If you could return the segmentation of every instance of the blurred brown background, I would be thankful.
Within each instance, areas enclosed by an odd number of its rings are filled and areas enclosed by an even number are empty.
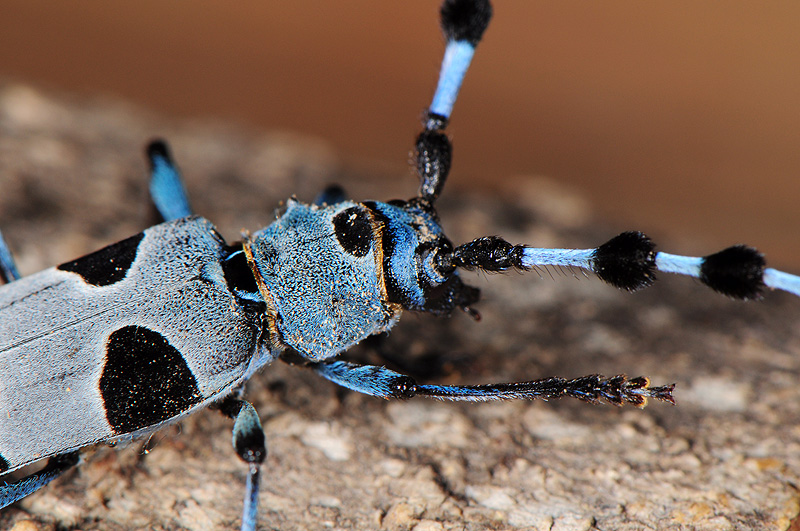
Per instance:
[[[665,3],[613,0],[600,2],[515,0],[495,3],[495,16],[466,81],[450,130],[455,144],[455,164],[450,186],[487,187],[508,176],[542,174],[583,189],[600,211],[621,227],[643,229],[674,251],[704,252],[742,241],[758,246],[775,265],[800,271],[800,69],[800,3],[792,0],[765,3],[676,1]],[[432,94],[442,50],[435,0],[321,2],[302,0],[292,2],[173,0],[51,2],[42,0],[4,0],[0,13],[0,77],[87,95],[110,95],[126,98],[163,113],[187,116],[216,116],[264,127],[297,131],[328,139],[351,169],[379,169],[379,175],[408,176],[407,155],[419,127],[418,119]]]

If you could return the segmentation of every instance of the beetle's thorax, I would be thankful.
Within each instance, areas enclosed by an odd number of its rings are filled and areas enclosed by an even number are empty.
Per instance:
[[[355,203],[345,202],[330,206],[320,207],[289,200],[284,214],[271,225],[254,234],[244,245],[260,291],[267,303],[279,341],[311,360],[317,361],[336,355],[369,335],[388,329],[400,315],[399,305],[387,302],[381,272],[382,262],[379,249],[374,248],[372,234],[362,234],[363,240],[356,238],[356,232],[372,231],[371,220],[361,219],[365,210]],[[337,225],[359,225],[351,231],[355,238],[337,237]]]
[[[289,200],[284,214],[271,225],[254,234],[244,245],[250,265],[273,322],[273,331],[281,342],[311,360],[317,361],[334,356],[370,335],[382,332],[391,327],[404,309],[446,314],[466,300],[464,292],[472,303],[475,293],[463,285],[454,270],[443,276],[434,268],[433,259],[436,249],[450,245],[444,236],[434,213],[411,202],[380,203],[376,202],[357,203],[346,201],[331,205],[315,206]]]

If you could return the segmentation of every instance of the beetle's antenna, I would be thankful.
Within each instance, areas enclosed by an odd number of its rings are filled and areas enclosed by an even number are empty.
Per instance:
[[[703,257],[690,257],[655,251],[654,243],[641,232],[625,232],[594,249],[550,249],[511,244],[501,238],[493,236],[479,238],[455,248],[452,253],[443,253],[439,256],[440,268],[455,267],[493,272],[501,272],[511,269],[526,270],[549,266],[564,267],[579,267],[593,272],[602,280],[618,288],[633,291],[649,286],[655,281],[657,271],[692,276],[715,291],[732,298],[746,300],[759,298],[764,287],[783,290],[800,297],[800,277],[767,267],[763,255],[752,247],[737,245]]]
[[[447,125],[460,88],[473,56],[477,45],[488,25],[492,14],[492,8],[488,0],[445,0],[441,8],[441,27],[447,42],[436,92],[423,120],[424,129],[418,137],[415,145],[417,170],[421,180],[418,196],[432,203],[440,194],[450,169],[452,146],[444,131]]]

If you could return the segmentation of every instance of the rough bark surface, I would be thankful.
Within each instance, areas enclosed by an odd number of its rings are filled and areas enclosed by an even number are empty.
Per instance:
[[[247,395],[262,415],[270,453],[264,470],[259,529],[413,530],[418,531],[505,529],[590,530],[692,529],[781,530],[789,528],[800,510],[800,300],[769,292],[761,303],[737,303],[720,297],[687,278],[666,278],[638,295],[622,293],[577,272],[554,270],[537,273],[467,276],[483,293],[480,323],[460,314],[445,320],[407,314],[387,338],[347,353],[350,359],[391,365],[427,382],[476,383],[601,374],[649,375],[655,384],[676,383],[677,408],[655,402],[643,410],[588,405],[573,401],[538,403],[445,404],[421,399],[392,403],[341,390],[302,369],[276,362],[249,383]],[[411,197],[418,187],[413,176],[357,175],[338,169],[335,156],[323,143],[281,132],[254,131],[220,123],[170,120],[112,101],[74,101],[14,84],[0,85],[0,223],[24,274],[57,264],[133,234],[155,221],[148,197],[143,144],[156,134],[170,140],[197,212],[211,219],[230,241],[243,229],[255,230],[272,221],[281,201],[293,195],[309,202],[328,182],[341,182],[354,199]],[[231,450],[229,419],[207,410],[124,449],[99,448],[85,453],[85,463],[39,492],[0,513],[0,528],[20,530],[238,529],[246,469]],[[621,231],[594,220],[587,202],[547,180],[495,176],[503,184],[499,193],[473,192],[458,186],[458,142],[454,170],[440,202],[440,213],[449,237],[457,244],[481,235],[498,234],[513,242],[555,247],[593,247]]]

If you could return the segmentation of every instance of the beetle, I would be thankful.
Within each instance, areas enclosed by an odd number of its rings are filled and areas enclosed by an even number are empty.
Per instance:
[[[492,14],[489,2],[445,1],[441,23],[448,41],[440,81],[416,143],[416,166],[421,182],[417,195],[409,200],[359,203],[345,199],[338,188],[327,189],[313,205],[291,200],[276,222],[236,243],[227,243],[208,220],[193,216],[176,167],[164,141],[150,143],[151,196],[165,222],[91,254],[21,279],[5,243],[0,243],[0,274],[7,283],[0,292],[0,471],[10,473],[47,458],[42,469],[0,486],[0,505],[5,506],[27,496],[78,463],[80,449],[95,444],[125,442],[149,434],[211,404],[234,420],[233,443],[237,455],[249,466],[241,529],[255,529],[259,479],[267,448],[256,409],[239,394],[243,384],[261,368],[278,359],[301,364],[334,383],[368,395],[404,399],[416,396],[471,401],[573,397],[586,401],[643,406],[649,397],[672,403],[672,385],[651,387],[647,378],[586,376],[478,386],[426,385],[391,369],[341,360],[336,357],[364,339],[391,329],[404,310],[446,316],[459,309],[477,318],[478,290],[464,283],[457,270],[496,272],[554,267],[587,269],[613,286],[632,292],[652,284],[657,271],[693,276],[716,291],[740,299],[756,298],[764,286],[800,295],[800,278],[766,267],[763,257],[751,247],[735,246],[705,257],[689,257],[657,252],[649,238],[638,232],[625,232],[594,249],[543,249],[511,244],[496,236],[484,236],[456,246],[444,235],[435,206],[449,172],[452,146],[445,132],[462,79]]]

